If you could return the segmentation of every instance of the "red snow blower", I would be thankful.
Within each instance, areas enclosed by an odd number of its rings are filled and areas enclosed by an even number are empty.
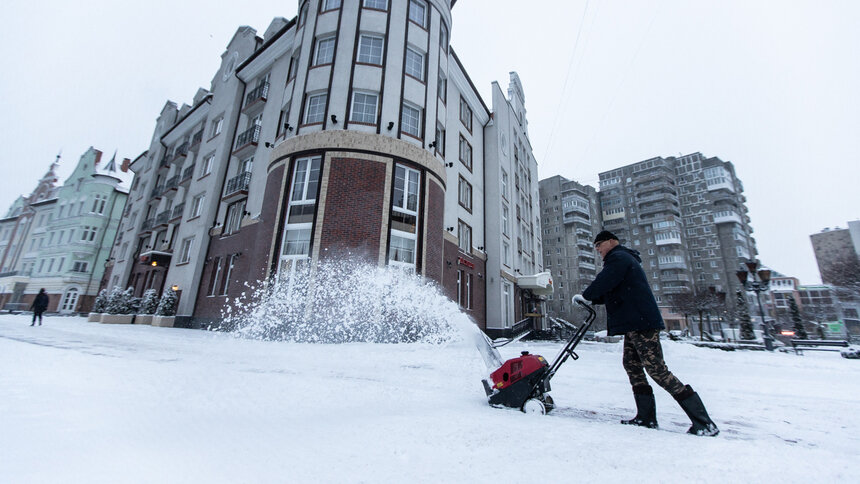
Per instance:
[[[523,351],[521,356],[507,360],[495,371],[491,373],[490,380],[482,380],[490,405],[517,408],[524,412],[546,414],[554,408],[553,398],[547,393],[551,391],[550,380],[562,364],[569,358],[575,360],[579,357],[573,350],[582,339],[595,319],[596,313],[590,305],[576,301],[589,312],[583,325],[576,329],[551,365],[542,356]]]

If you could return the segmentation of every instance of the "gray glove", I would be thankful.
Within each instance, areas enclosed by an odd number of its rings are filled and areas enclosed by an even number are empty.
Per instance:
[[[580,294],[576,294],[572,299],[573,303],[583,305],[588,305],[589,303],[590,302],[586,299]]]

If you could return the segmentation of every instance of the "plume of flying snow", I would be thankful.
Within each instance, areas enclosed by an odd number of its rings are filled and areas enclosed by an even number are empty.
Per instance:
[[[433,282],[411,272],[395,267],[381,267],[350,260],[327,260],[280,277],[268,283],[259,284],[235,300],[222,314],[225,326],[233,329],[238,336],[254,339],[306,343],[421,343],[440,344],[478,341],[479,328]]]

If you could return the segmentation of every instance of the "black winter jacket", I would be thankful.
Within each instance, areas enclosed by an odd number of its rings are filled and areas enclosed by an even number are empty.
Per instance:
[[[31,309],[39,312],[43,312],[47,309],[49,302],[49,298],[46,293],[40,292],[35,298],[33,303]]]
[[[583,293],[583,297],[595,304],[605,304],[608,318],[607,331],[609,335],[618,335],[633,331],[651,329],[664,329],[662,317],[642,267],[639,252],[620,245],[609,251],[603,261],[605,266],[595,279]]]

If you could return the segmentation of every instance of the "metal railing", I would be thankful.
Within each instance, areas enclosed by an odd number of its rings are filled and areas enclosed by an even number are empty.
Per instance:
[[[183,181],[191,178],[193,174],[195,166],[195,164],[193,164],[188,167],[184,169],[182,174],[181,181]]]
[[[143,223],[141,229],[143,231],[147,231],[151,229],[152,229],[155,220],[152,218],[148,219],[146,219]]]
[[[185,203],[184,202],[177,205],[173,208],[172,213],[171,219],[175,219],[181,217],[183,213],[185,205]]]
[[[238,148],[246,145],[252,143],[256,143],[258,142],[261,129],[261,125],[255,125],[240,134],[237,138],[236,147]]]
[[[234,194],[243,190],[247,190],[251,179],[251,172],[244,172],[228,180],[226,189],[224,195],[226,197]]]
[[[164,190],[167,191],[171,189],[177,188],[179,184],[180,176],[176,175],[167,180],[167,181],[165,185]]]
[[[268,92],[269,85],[270,84],[266,82],[261,84],[255,88],[246,96],[245,107],[249,106],[254,102],[258,100],[266,100]]]
[[[158,225],[167,224],[167,223],[170,218],[171,212],[169,209],[158,214],[157,215],[155,221],[156,225]]]
[[[201,129],[193,135],[191,141],[191,145],[195,145],[199,144],[202,140],[203,136],[203,129]]]

